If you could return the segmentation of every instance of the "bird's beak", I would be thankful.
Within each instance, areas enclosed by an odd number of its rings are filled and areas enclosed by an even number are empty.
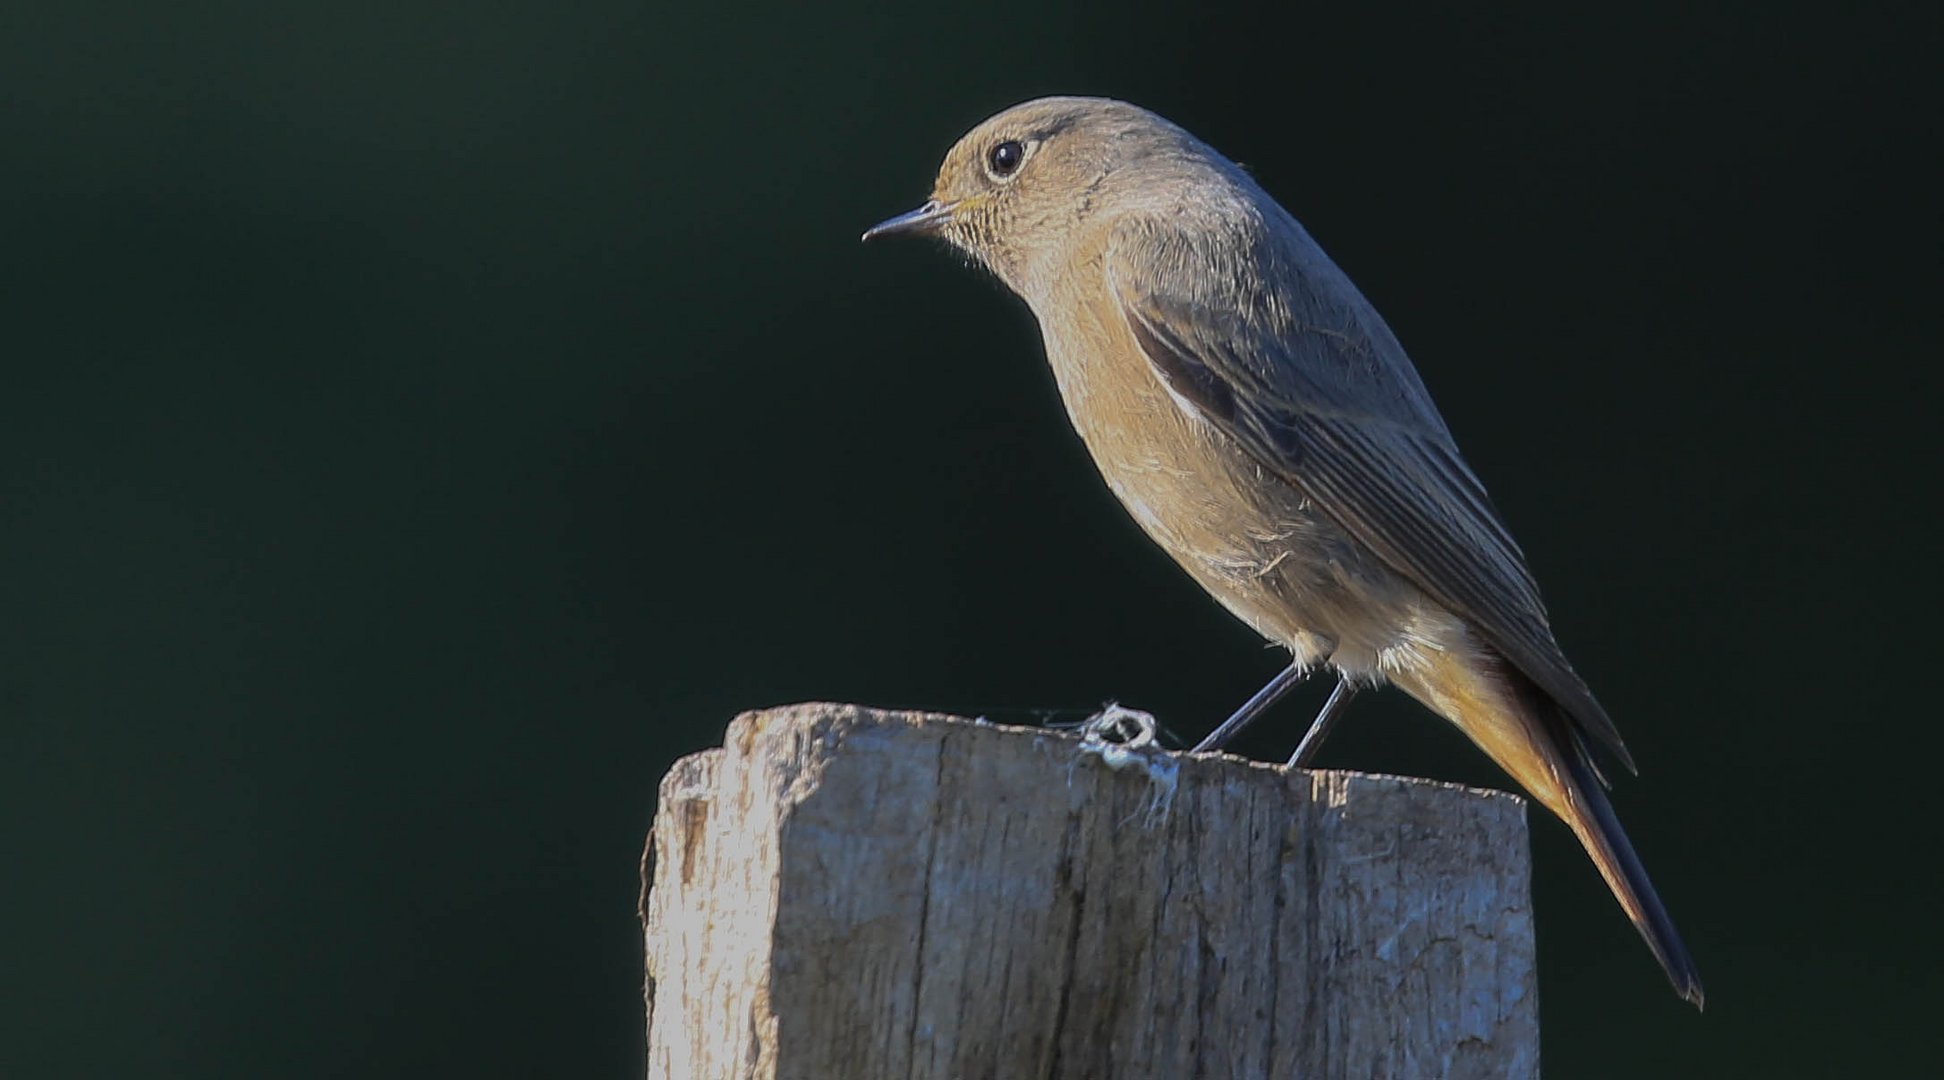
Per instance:
[[[879,223],[864,232],[861,239],[867,241],[880,237],[904,234],[927,234],[935,232],[948,223],[957,204],[942,202],[934,198],[917,209],[896,216]]]

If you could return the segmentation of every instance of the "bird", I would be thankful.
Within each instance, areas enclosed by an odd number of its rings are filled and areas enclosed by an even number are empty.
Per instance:
[[[1525,556],[1464,457],[1409,358],[1378,312],[1297,221],[1243,169],[1172,122],[1132,104],[1106,98],[1046,97],[1008,108],[972,128],[945,155],[928,202],[866,230],[864,240],[902,234],[938,237],[996,276],[1032,309],[1065,411],[1108,486],[1142,530],[1228,611],[1291,655],[1290,665],[1194,749],[1213,750],[1314,670],[1334,671],[1338,685],[1291,763],[1304,762],[1352,697],[1363,688],[1393,684],[1457,727],[1576,836],[1681,998],[1699,1008],[1705,999],[1699,972],[1618,820],[1596,752],[1636,771],[1617,728],[1559,647]]]

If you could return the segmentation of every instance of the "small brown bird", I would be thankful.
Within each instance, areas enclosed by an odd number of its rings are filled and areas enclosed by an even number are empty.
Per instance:
[[[1704,997],[1697,971],[1608,802],[1591,743],[1634,768],[1615,726],[1560,651],[1523,555],[1466,463],[1402,348],[1373,307],[1300,225],[1240,168],[1169,121],[1121,101],[1066,97],[1035,100],[1000,113],[969,132],[946,155],[929,202],[864,234],[926,233],[942,237],[979,261],[1022,297],[1035,313],[1067,412],[1110,487],[1144,530],[1234,615],[1292,653],[1292,665],[1196,749],[1216,747],[1319,665],[1335,670],[1340,683],[1292,762],[1303,762],[1358,686],[1392,682],[1458,727],[1575,833],[1682,997],[1699,1007]]]

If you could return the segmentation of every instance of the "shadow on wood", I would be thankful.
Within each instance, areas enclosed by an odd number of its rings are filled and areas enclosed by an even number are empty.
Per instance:
[[[725,747],[683,758],[665,778],[644,868],[649,1076],[658,1078],[977,1078],[1534,1077],[1538,1071],[1537,1009],[1523,801],[1509,795],[1423,781],[1335,772],[1296,772],[1226,756],[1138,753],[1117,769],[1067,735],[926,715],[818,703],[744,714],[730,726]]]

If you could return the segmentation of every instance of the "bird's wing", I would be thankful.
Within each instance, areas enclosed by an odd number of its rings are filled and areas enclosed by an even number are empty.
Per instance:
[[[1572,668],[1553,639],[1537,585],[1481,483],[1466,465],[1403,351],[1365,299],[1294,223],[1282,242],[1251,229],[1239,259],[1233,232],[1225,245],[1153,219],[1131,219],[1118,227],[1103,258],[1111,293],[1136,341],[1174,397],[1241,444],[1262,465],[1300,490],[1314,505],[1437,602],[1463,618],[1632,771],[1632,760],[1610,719]],[[1240,274],[1239,263],[1264,272]]]

